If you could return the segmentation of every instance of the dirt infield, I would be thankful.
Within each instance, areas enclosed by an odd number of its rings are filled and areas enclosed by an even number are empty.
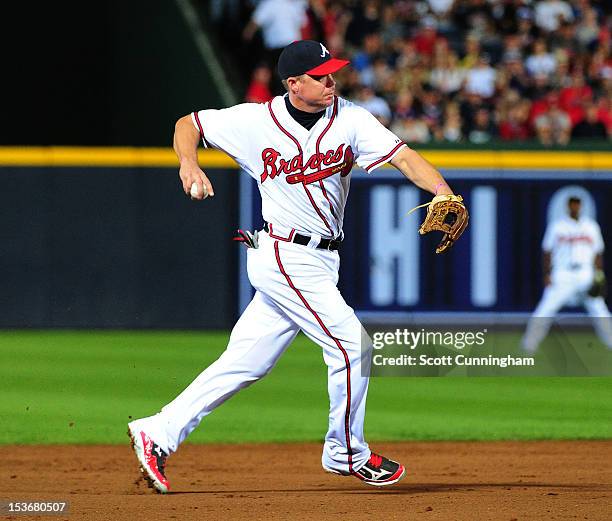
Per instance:
[[[186,445],[168,460],[167,472],[173,491],[165,496],[154,494],[140,479],[135,458],[127,446],[1,446],[0,499],[18,501],[29,499],[70,501],[70,514],[58,516],[5,516],[0,519],[134,520],[167,519],[192,520],[212,519],[253,520],[371,520],[376,519],[457,520],[608,520],[612,518],[612,441],[566,442],[411,443],[377,444],[375,449],[400,460],[408,467],[407,477],[397,485],[381,489],[367,486],[350,477],[337,477],[323,472],[320,465],[320,444],[246,445]]]

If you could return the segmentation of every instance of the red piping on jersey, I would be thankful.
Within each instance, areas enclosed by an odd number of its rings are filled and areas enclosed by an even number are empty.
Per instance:
[[[334,101],[332,115],[328,124],[322,132],[318,138],[316,144],[316,150],[317,158],[319,155],[319,149],[320,143],[323,137],[327,132],[331,126],[336,116],[337,112],[337,108],[338,100],[336,96],[334,96]],[[332,216],[336,219],[336,216],[331,202],[329,198],[322,179],[318,181],[322,191],[325,198],[328,202]],[[319,172],[321,169],[321,163],[319,163]]]
[[[364,169],[369,172],[372,168],[380,164],[381,163],[385,162],[401,147],[405,145],[405,142],[401,142],[395,146],[388,154],[371,164]]]
[[[280,236],[275,235],[273,232],[273,227],[272,223],[268,223],[269,229],[269,233],[268,231],[269,236],[275,239],[280,240],[286,242],[292,242],[296,230],[292,229],[288,237],[284,238]]]
[[[203,128],[203,127],[200,121],[197,111],[194,111],[193,114],[197,123],[199,129],[200,135],[201,138],[206,146],[210,148],[211,147],[204,135]]]
[[[273,120],[280,130],[292,140],[297,147],[298,151],[302,158],[302,164],[303,162],[303,151],[297,139],[293,136],[285,129],[282,126],[276,117],[271,106],[271,100],[267,104],[271,116]],[[334,235],[332,230],[327,220],[321,211],[316,204],[310,193],[305,185],[302,185],[313,207],[319,216],[322,220],[329,231],[332,239]]]
[[[318,157],[320,143],[322,139],[329,129],[335,119],[337,112],[337,97],[334,96],[334,101],[332,115],[328,124],[322,132],[318,138],[316,142],[316,153]],[[321,165],[319,163],[319,170]]]
[[[318,207],[315,201],[310,192],[305,184],[302,184],[303,187],[313,207],[316,211],[322,220],[329,231],[332,238],[334,237],[334,234],[327,220],[321,211]]]
[[[335,337],[331,333],[325,325],[320,317],[309,304],[301,292],[293,283],[290,277],[285,270],[280,259],[279,246],[278,241],[275,241],[274,246],[276,259],[280,270],[286,279],[289,285],[294,291],[307,309],[311,312],[327,336],[332,339],[338,348],[342,352],[345,362],[345,366],[347,374],[347,403],[345,411],[345,435],[347,447],[349,471],[352,475],[357,475],[353,468],[353,464],[352,459],[353,453],[350,440],[350,418],[351,396],[351,373],[350,362],[347,354],[340,341]]]
[[[330,209],[330,211],[333,217],[336,218],[336,216],[331,202],[328,196],[322,180],[319,180],[319,184],[321,188],[322,192],[324,196],[328,202]]]

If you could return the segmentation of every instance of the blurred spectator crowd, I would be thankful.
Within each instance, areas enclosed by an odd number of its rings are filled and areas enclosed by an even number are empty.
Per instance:
[[[262,0],[244,3],[239,0],[213,0],[210,13],[220,21],[245,9],[249,12],[242,29],[242,45],[251,46],[255,35],[261,35],[262,51],[257,53],[250,47],[254,65],[246,100],[262,102],[279,93],[280,84],[274,69],[276,58],[283,47],[296,39],[312,39],[324,42],[333,56],[349,58],[353,64],[335,75],[341,95],[365,107],[401,138],[411,143],[456,142],[482,144],[495,140],[520,141],[536,138],[544,145],[563,145],[574,139],[610,139],[612,135],[612,0],[430,0],[362,1],[340,0]]]

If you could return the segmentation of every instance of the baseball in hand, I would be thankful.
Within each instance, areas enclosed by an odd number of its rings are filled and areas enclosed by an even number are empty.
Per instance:
[[[190,193],[191,197],[193,198],[197,198],[198,194],[198,185],[195,181],[191,186]],[[207,185],[203,185],[203,199],[207,197],[208,196],[208,192],[206,186]]]

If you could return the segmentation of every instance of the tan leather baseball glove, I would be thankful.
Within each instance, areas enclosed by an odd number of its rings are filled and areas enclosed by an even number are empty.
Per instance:
[[[441,241],[436,249],[436,253],[440,254],[450,249],[453,244],[461,235],[467,227],[469,218],[468,210],[463,203],[463,198],[459,195],[438,195],[433,198],[431,202],[419,207],[427,206],[427,214],[418,232],[423,235],[432,231],[439,231],[444,234]]]
[[[588,295],[592,297],[607,297],[607,283],[605,273],[599,269],[595,271],[593,282],[591,286],[588,291]]]

